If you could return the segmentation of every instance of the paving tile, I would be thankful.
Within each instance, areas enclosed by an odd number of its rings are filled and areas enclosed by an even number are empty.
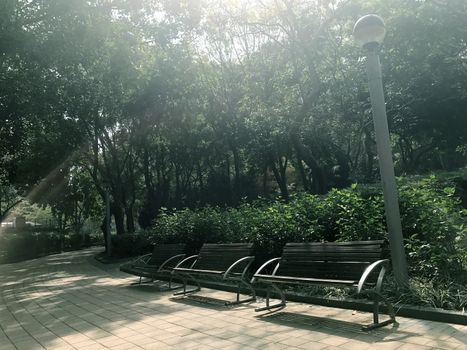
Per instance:
[[[39,343],[33,340],[28,340],[30,341],[25,341],[15,342],[14,344],[17,350],[41,350],[45,348]]]
[[[348,343],[349,339],[343,337],[331,335],[327,337],[320,340],[319,342],[332,346],[338,346]]]
[[[452,350],[457,349],[467,349],[467,345],[466,343],[462,343],[455,341],[436,340],[434,341],[430,341],[426,343],[425,342],[425,346],[432,347],[438,349]]]
[[[122,344],[110,347],[110,349],[115,350],[127,350],[140,349],[144,349],[141,347],[139,347],[134,344],[130,343],[126,343]]]
[[[358,312],[290,302],[286,309],[270,314],[257,314],[252,310],[263,301],[232,307],[223,306],[222,301],[232,299],[232,293],[218,292],[207,289],[202,290],[201,297],[172,298],[172,292],[165,290],[157,284],[138,287],[128,287],[135,279],[118,271],[118,264],[101,267],[92,257],[99,249],[92,249],[67,253],[9,265],[0,265],[0,277],[4,282],[0,287],[0,350],[36,349],[111,349],[116,350],[139,349],[187,349],[194,350],[225,349],[229,350],[262,349],[364,350],[368,349],[391,350],[420,349],[465,350],[467,341],[467,326],[409,319],[400,317],[398,329],[387,327],[367,333],[361,332],[360,325],[371,322],[371,313]],[[24,278],[20,283],[13,278],[15,271],[21,271]]]
[[[95,340],[95,342],[102,345],[102,346],[109,347],[115,346],[123,344],[127,342],[127,340],[114,336],[110,336],[108,337],[100,338]]]
[[[293,346],[297,347],[309,342],[309,340],[303,338],[290,336],[289,337],[280,341],[281,344],[284,344],[288,346]]]
[[[99,344],[98,343],[92,340],[85,340],[87,341],[76,342],[78,343],[73,343],[73,346],[77,348],[78,349],[87,349],[87,347],[97,345],[95,344]]]
[[[399,350],[424,350],[433,349],[432,347],[424,345],[418,345],[406,343],[396,349]],[[438,349],[440,348],[436,348],[434,349]]]
[[[2,343],[0,346],[0,350],[16,350],[15,346],[13,344],[9,343]]]
[[[361,350],[372,349],[374,348],[374,344],[369,344],[361,341],[357,341],[353,340],[343,344],[339,347],[346,349],[347,350]]]
[[[307,350],[311,349],[316,350],[326,349],[330,346],[329,345],[320,343],[318,342],[309,342],[302,344],[297,348]]]
[[[150,350],[178,350],[181,348],[177,346],[172,346],[161,342],[157,342],[157,341],[151,344],[147,344],[141,349]],[[210,350],[208,349],[207,349],[205,350]]]
[[[284,344],[278,343],[272,343],[270,342],[258,347],[258,349],[265,350],[279,350],[286,349],[290,348],[290,347]],[[314,349],[310,347],[309,347],[306,349]],[[319,350],[318,348],[317,350]]]

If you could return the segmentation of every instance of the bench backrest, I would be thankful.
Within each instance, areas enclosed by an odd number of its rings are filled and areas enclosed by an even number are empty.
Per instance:
[[[368,265],[375,261],[382,259],[385,251],[385,241],[381,240],[375,241],[334,242],[324,243],[287,243],[284,248],[279,268],[276,274],[280,275],[296,277],[348,280],[358,280]]]
[[[194,266],[195,269],[219,271],[225,271],[236,261],[244,257],[253,255],[252,254],[253,243],[241,243],[219,244],[206,243],[201,247],[196,264]]]
[[[158,266],[168,259],[176,255],[183,254],[185,253],[186,244],[155,244],[152,255],[148,262],[149,265],[153,265]],[[171,265],[169,262],[169,266],[174,266],[178,261],[174,261]]]

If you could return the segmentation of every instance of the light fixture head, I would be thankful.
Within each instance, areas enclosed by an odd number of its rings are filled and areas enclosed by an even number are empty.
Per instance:
[[[381,44],[385,36],[386,32],[385,26],[384,22],[382,18],[374,14],[370,14],[360,18],[355,24],[353,31],[353,35],[355,40],[359,45],[361,47],[365,47],[371,45],[377,45]]]

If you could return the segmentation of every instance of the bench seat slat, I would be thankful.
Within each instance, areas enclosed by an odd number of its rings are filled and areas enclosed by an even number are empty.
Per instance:
[[[350,285],[354,285],[358,284],[358,280],[344,280],[332,279],[310,278],[298,277],[284,276],[280,276],[264,275],[258,274],[254,276],[260,281],[262,280],[265,281],[272,281],[280,283],[308,283],[329,284]]]
[[[381,256],[381,252],[347,252],[343,253],[335,252],[305,252],[301,253],[293,254],[288,253],[283,255],[283,260],[298,260],[302,259],[310,261],[310,260],[319,261],[333,260],[348,261],[367,261],[375,259],[379,259]]]
[[[294,242],[286,243],[286,246],[297,246],[301,247],[306,246],[324,246],[328,247],[337,246],[355,246],[376,245],[384,245],[386,241],[382,240],[373,240],[371,241],[357,241],[335,242]]]
[[[287,250],[292,251],[296,250],[301,251],[305,250],[312,251],[327,251],[331,250],[336,251],[351,251],[353,250],[358,251],[377,250],[381,250],[381,244],[362,245],[350,246],[349,245],[345,246],[340,246],[336,245],[332,246],[318,245],[304,244],[303,246],[286,244]]]
[[[257,311],[272,310],[286,305],[286,296],[281,285],[295,284],[300,285],[329,285],[339,287],[357,288],[357,293],[362,293],[362,286],[373,288],[372,293],[366,294],[374,301],[373,316],[373,324],[363,327],[364,331],[384,326],[395,322],[395,315],[393,307],[380,293],[382,283],[388,259],[384,259],[385,249],[385,243],[382,239],[375,241],[342,242],[326,243],[288,243],[284,246],[282,256],[278,258],[271,259],[264,263],[255,273],[252,281],[263,282],[271,287],[280,294],[281,303],[270,305],[270,296],[271,291],[269,287],[266,298],[266,306],[255,309]],[[379,301],[384,301],[388,308],[390,319],[379,323]]]
[[[199,252],[197,261],[193,267],[198,270],[204,270],[208,271],[212,270],[216,271],[225,271],[236,261],[247,256],[251,256],[253,245],[252,243],[236,243],[232,244],[204,244]]]
[[[225,271],[211,270],[196,269],[184,268],[175,268],[177,269],[173,269],[177,272],[184,272],[192,274],[205,274],[220,275],[224,273],[225,273]]]
[[[372,263],[383,258],[385,244],[385,240],[374,240],[372,241],[336,242],[310,242],[288,243],[284,246],[282,255],[275,275],[261,275],[260,280],[281,283],[289,282],[305,284],[322,283],[331,284],[350,285],[357,284],[365,270]],[[372,273],[367,280],[368,283],[375,283],[377,277],[377,273]],[[255,278],[260,277],[256,273]]]
[[[197,279],[199,275],[216,276],[224,281],[237,282],[237,297],[235,302],[228,304],[237,304],[255,300],[257,295],[246,277],[246,273],[254,259],[252,255],[253,243],[217,244],[205,244],[201,248],[195,260],[190,267],[181,267],[184,263],[183,261],[173,270],[174,274],[180,276],[183,280],[183,291],[174,295],[183,295],[199,291],[201,286]],[[246,299],[240,300],[241,284],[248,287],[251,292],[251,297]],[[188,277],[197,284],[197,289],[186,290]]]
[[[156,244],[150,257],[146,260],[141,257],[121,265],[120,267],[120,271],[140,277],[150,278],[153,279],[159,277],[166,277],[180,260],[181,260],[184,255],[185,249],[185,244]]]
[[[148,265],[152,265],[159,266],[168,259],[176,255],[183,254],[185,251],[185,244],[155,244],[151,257],[148,261]]]
[[[277,272],[277,275],[312,277],[324,278],[327,276],[342,276],[342,278],[357,279],[361,276],[368,264],[369,263],[351,263],[329,262],[325,263],[315,262],[292,262],[294,263],[281,264]]]

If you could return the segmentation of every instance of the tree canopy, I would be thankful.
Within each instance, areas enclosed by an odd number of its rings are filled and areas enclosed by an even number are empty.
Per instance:
[[[291,192],[302,191],[319,194],[356,182],[371,182],[377,178],[377,159],[362,52],[351,39],[352,26],[360,16],[375,12],[385,19],[388,33],[380,53],[396,170],[399,175],[466,166],[467,149],[467,28],[465,24],[467,4],[464,0],[423,1],[419,0],[255,0],[88,0],[3,0],[0,5],[0,212],[2,219],[21,196],[50,207],[67,224],[79,229],[83,218],[93,214],[105,201],[106,191],[111,195],[111,211],[118,233],[133,232],[137,225],[144,228],[152,224],[160,208],[196,207],[210,204],[235,206],[245,199],[280,196],[286,202]]]

